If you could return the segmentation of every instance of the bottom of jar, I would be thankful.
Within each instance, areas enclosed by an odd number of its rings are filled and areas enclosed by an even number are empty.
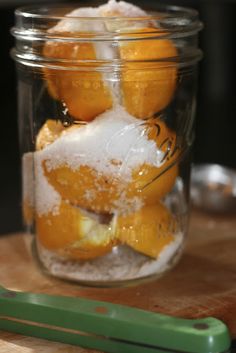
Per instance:
[[[112,252],[104,256],[88,261],[84,261],[70,260],[46,249],[38,242],[34,242],[33,248],[40,266],[44,272],[55,277],[69,281],[76,282],[81,285],[93,287],[121,287],[138,284],[147,281],[160,277],[166,272],[174,266],[180,257],[183,247],[183,234],[179,233],[175,235],[175,240],[170,244],[164,248],[157,259],[151,259],[146,256],[136,252],[127,246],[121,245],[113,248]]]

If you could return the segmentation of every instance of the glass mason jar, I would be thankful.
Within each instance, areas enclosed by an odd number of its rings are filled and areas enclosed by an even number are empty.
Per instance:
[[[179,259],[183,249],[188,223],[189,205],[190,152],[194,136],[193,132],[197,73],[197,63],[202,54],[198,47],[198,32],[202,27],[196,11],[177,7],[160,7],[159,11],[144,17],[78,17],[68,14],[72,8],[54,7],[33,7],[16,10],[16,26],[11,30],[17,41],[12,54],[17,63],[20,143],[22,152],[23,215],[26,229],[34,235],[34,253],[43,269],[54,276],[93,286],[105,286],[124,285],[158,277],[171,268]]]

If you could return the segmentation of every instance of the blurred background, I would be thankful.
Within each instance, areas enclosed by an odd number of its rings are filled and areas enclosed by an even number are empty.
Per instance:
[[[236,1],[230,0],[158,0],[159,3],[166,3],[191,7],[197,9],[205,26],[200,35],[200,46],[204,52],[204,58],[200,64],[199,76],[198,103],[196,118],[196,137],[194,151],[194,163],[206,162],[222,164],[236,169],[236,77],[236,47],[235,43],[236,23]],[[1,53],[0,58],[1,66],[0,104],[1,108],[0,159],[0,234],[18,231],[22,229],[21,216],[21,195],[20,158],[18,144],[17,121],[16,80],[14,63],[9,56],[9,51],[14,46],[14,41],[9,32],[14,22],[14,9],[19,6],[30,4],[37,4],[34,0],[29,1],[0,0],[0,21],[1,25],[0,38]],[[156,0],[129,0],[131,2],[144,7],[155,9]],[[89,6],[91,1],[78,1],[71,1],[81,6]],[[61,1],[44,1],[38,2],[44,4]]]

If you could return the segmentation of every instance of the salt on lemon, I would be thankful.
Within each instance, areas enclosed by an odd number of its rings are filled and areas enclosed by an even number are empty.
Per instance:
[[[172,40],[161,38],[167,35],[159,28],[155,28],[151,18],[149,18],[146,12],[131,4],[110,0],[107,4],[94,8],[79,8],[66,15],[57,25],[48,30],[49,34],[60,35],[61,41],[48,40],[45,44],[43,50],[43,56],[47,58],[48,67],[43,69],[50,95],[63,104],[74,119],[79,120],[91,121],[98,115],[110,108],[117,102],[121,103],[131,114],[138,118],[146,118],[162,110],[168,105],[172,98],[175,90],[177,77],[177,66],[175,62],[178,52]],[[110,35],[115,31],[121,39],[115,46],[113,40],[103,41],[93,40],[98,33]],[[102,66],[106,60],[115,62],[120,59],[123,63],[121,68],[118,64],[112,75],[105,72]],[[83,17],[96,17],[96,20],[89,21],[79,20]],[[111,21],[111,17],[119,17],[118,28],[113,27],[117,26],[116,21]],[[142,21],[128,20],[129,17],[140,18]],[[72,41],[62,39],[67,37],[72,37]],[[55,67],[50,69],[50,64]]]
[[[86,126],[80,127],[74,126],[63,131],[58,139],[43,150],[41,158],[44,174],[50,183],[63,199],[67,199],[73,204],[98,213],[103,212],[113,213],[116,209],[120,211],[125,208],[134,207],[133,212],[137,207],[137,203],[139,199],[139,207],[143,204],[152,204],[166,195],[173,188],[178,172],[178,151],[176,151],[176,134],[160,119],[154,119],[154,122],[141,124],[139,120],[131,116],[120,106],[105,113]]]
[[[54,142],[61,134],[64,129],[65,131],[65,129],[62,123],[58,120],[47,119],[39,131],[36,138],[36,150],[40,150],[44,148]]]
[[[49,170],[48,171],[46,161],[43,163],[44,173],[50,183],[64,199],[68,199],[73,204],[95,212],[111,212],[114,203],[119,197],[119,180],[105,175],[86,165],[79,166],[75,171],[66,165],[60,166],[54,169]]]
[[[63,131],[58,139],[44,149],[41,156],[43,171],[48,181],[63,199],[68,199],[71,203],[98,213],[103,212],[113,213],[115,209],[125,208],[126,202],[129,208],[133,201],[140,199],[140,205],[154,203],[171,190],[175,182],[178,171],[176,156],[173,152],[175,148],[176,133],[169,129],[163,121],[158,121],[159,132],[155,135],[156,125],[143,123],[131,116],[120,106],[104,113],[92,122],[82,127],[76,125]]]

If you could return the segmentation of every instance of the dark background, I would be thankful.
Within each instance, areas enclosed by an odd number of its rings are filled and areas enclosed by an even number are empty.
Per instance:
[[[223,164],[236,169],[236,98],[235,94],[236,78],[236,41],[235,37],[236,29],[236,2],[224,0],[167,0],[171,4],[193,7],[198,10],[205,27],[200,36],[200,46],[204,52],[204,58],[200,65],[200,71],[198,97],[198,105],[196,117],[196,137],[194,151],[194,159],[195,163],[206,162],[211,162]],[[14,67],[14,63],[9,56],[10,48],[14,46],[14,41],[9,32],[14,22],[14,8],[31,2],[15,1],[6,0],[5,2],[0,0],[0,45],[1,49],[0,60],[0,119],[1,123],[0,132],[0,234],[13,232],[21,229],[20,192],[20,159],[18,145],[17,122],[16,82]],[[132,0],[132,2],[145,7],[155,8],[156,0],[138,1]],[[87,1],[77,1],[78,6],[85,5],[89,6]],[[167,1],[160,1],[160,3],[166,3]],[[32,0],[31,3],[36,3]]]

